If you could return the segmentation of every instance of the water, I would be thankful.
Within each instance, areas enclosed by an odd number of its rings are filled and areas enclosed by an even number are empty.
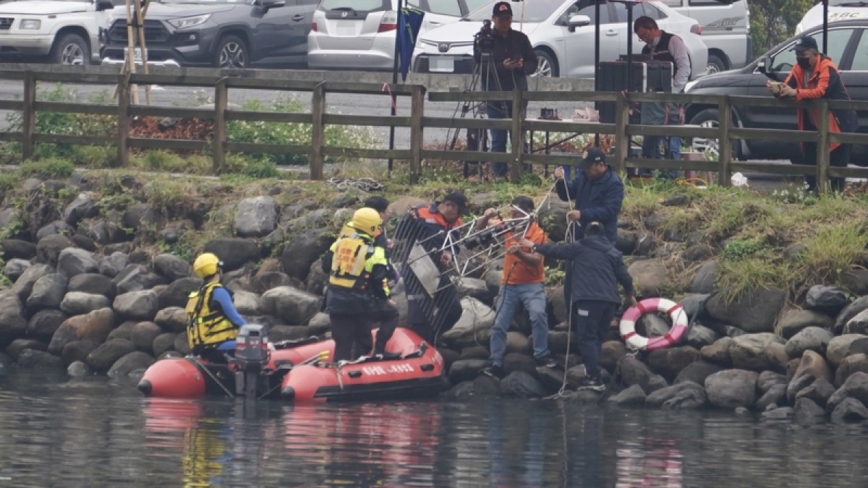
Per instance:
[[[868,470],[863,460],[866,427],[827,425],[807,428],[714,412],[668,412],[510,399],[481,399],[466,403],[436,402],[294,406],[275,401],[247,404],[230,400],[164,401],[141,398],[130,379],[117,382],[101,377],[78,380],[12,372],[0,378],[0,486],[21,487],[255,486],[510,487],[732,487],[863,486]]]

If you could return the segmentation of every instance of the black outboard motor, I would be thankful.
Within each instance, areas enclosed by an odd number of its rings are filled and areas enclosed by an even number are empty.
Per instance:
[[[270,359],[270,353],[266,329],[261,325],[245,325],[240,330],[236,340],[236,348],[233,363],[236,367],[236,394],[245,396],[250,399],[258,398],[260,388],[259,383],[263,372]]]

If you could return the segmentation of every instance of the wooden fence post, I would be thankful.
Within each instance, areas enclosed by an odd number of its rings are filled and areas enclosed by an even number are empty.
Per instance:
[[[226,141],[227,133],[226,112],[228,104],[228,89],[225,78],[221,78],[215,85],[214,105],[215,105],[214,128],[212,139],[213,161],[213,171],[217,174],[222,174],[225,170],[226,157],[224,147]]]
[[[616,94],[615,133],[615,166],[617,171],[622,174],[626,173],[627,169],[625,160],[629,157],[631,143],[630,138],[627,134],[626,127],[629,123],[629,102],[625,92],[620,92]]]
[[[512,125],[510,137],[512,145],[512,159],[509,165],[510,179],[511,183],[519,183],[523,174],[522,154],[524,143],[524,134],[522,128],[525,117],[524,105],[522,91],[517,88],[513,90],[512,105]]]
[[[36,82],[34,72],[27,70],[24,74],[23,102],[24,104],[22,116],[22,120],[23,124],[22,129],[22,146],[23,160],[27,160],[33,157],[34,147],[33,137],[35,130],[35,126],[36,116],[35,112],[36,90]]]
[[[816,153],[817,157],[816,166],[816,186],[818,193],[826,193],[829,181],[828,176],[828,172],[830,160],[829,141],[829,130],[830,112],[827,99],[821,99],[811,102],[820,104],[817,122],[818,130],[818,136]]]
[[[129,106],[130,102],[130,91],[129,74],[121,74],[118,79],[117,90],[118,101],[117,128],[118,132],[117,157],[115,167],[126,167],[129,162],[128,140],[130,128]]]
[[[732,145],[729,139],[729,133],[732,122],[732,113],[729,96],[721,96],[718,107],[719,117],[719,127],[718,146],[719,156],[718,163],[719,167],[718,176],[718,184],[722,186],[731,186],[731,181],[730,168],[732,156]]]
[[[311,149],[309,162],[310,180],[323,180],[323,174],[324,160],[323,149],[325,141],[323,118],[326,106],[325,93],[325,86],[323,82],[314,88],[312,96],[312,110],[311,108],[312,122]]]
[[[424,105],[425,87],[420,85],[416,85],[412,86],[411,103],[410,151],[411,153],[410,162],[410,179],[411,183],[417,183],[421,174],[422,151],[424,142],[422,121],[424,114]]]

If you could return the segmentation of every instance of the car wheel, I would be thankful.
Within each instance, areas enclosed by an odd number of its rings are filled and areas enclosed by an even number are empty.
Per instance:
[[[236,36],[230,35],[222,38],[218,45],[215,58],[215,66],[219,68],[243,68],[247,67],[248,61],[248,50],[243,40]]]
[[[718,56],[713,54],[709,54],[707,62],[707,74],[711,74],[721,72],[727,70],[725,62]]]
[[[535,77],[557,77],[559,76],[557,63],[552,55],[548,52],[544,50],[534,50],[537,57],[538,67],[536,71],[532,76]]]
[[[85,65],[90,64],[90,49],[88,43],[79,34],[70,33],[64,35],[56,41],[51,52],[50,59],[52,63],[64,65]]]
[[[690,125],[697,125],[704,128],[719,128],[719,113],[717,109],[705,109],[696,114],[690,121]],[[698,152],[710,153],[714,155],[719,154],[719,147],[717,139],[693,138],[688,143]]]

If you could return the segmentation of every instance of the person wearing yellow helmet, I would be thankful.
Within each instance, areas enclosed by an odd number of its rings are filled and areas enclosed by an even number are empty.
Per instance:
[[[385,351],[385,347],[398,323],[398,309],[390,298],[391,293],[388,283],[389,268],[385,248],[374,243],[382,221],[380,215],[375,209],[365,207],[356,211],[349,225],[353,232],[349,235],[342,233],[322,259],[323,271],[329,275],[329,283],[326,295],[326,308],[330,317],[332,336],[335,342],[333,361],[353,360],[353,344],[360,345],[364,353],[368,354],[372,348],[375,355],[391,358],[398,356]],[[373,345],[368,322],[379,322],[380,326]]]
[[[240,316],[233,303],[232,292],[221,284],[223,263],[214,253],[204,253],[196,258],[193,265],[194,273],[205,281],[200,289],[190,294],[186,308],[187,316],[187,335],[188,343],[193,353],[212,360],[221,360],[226,352],[234,351],[236,344],[235,339],[241,326],[246,325],[246,321]]]

